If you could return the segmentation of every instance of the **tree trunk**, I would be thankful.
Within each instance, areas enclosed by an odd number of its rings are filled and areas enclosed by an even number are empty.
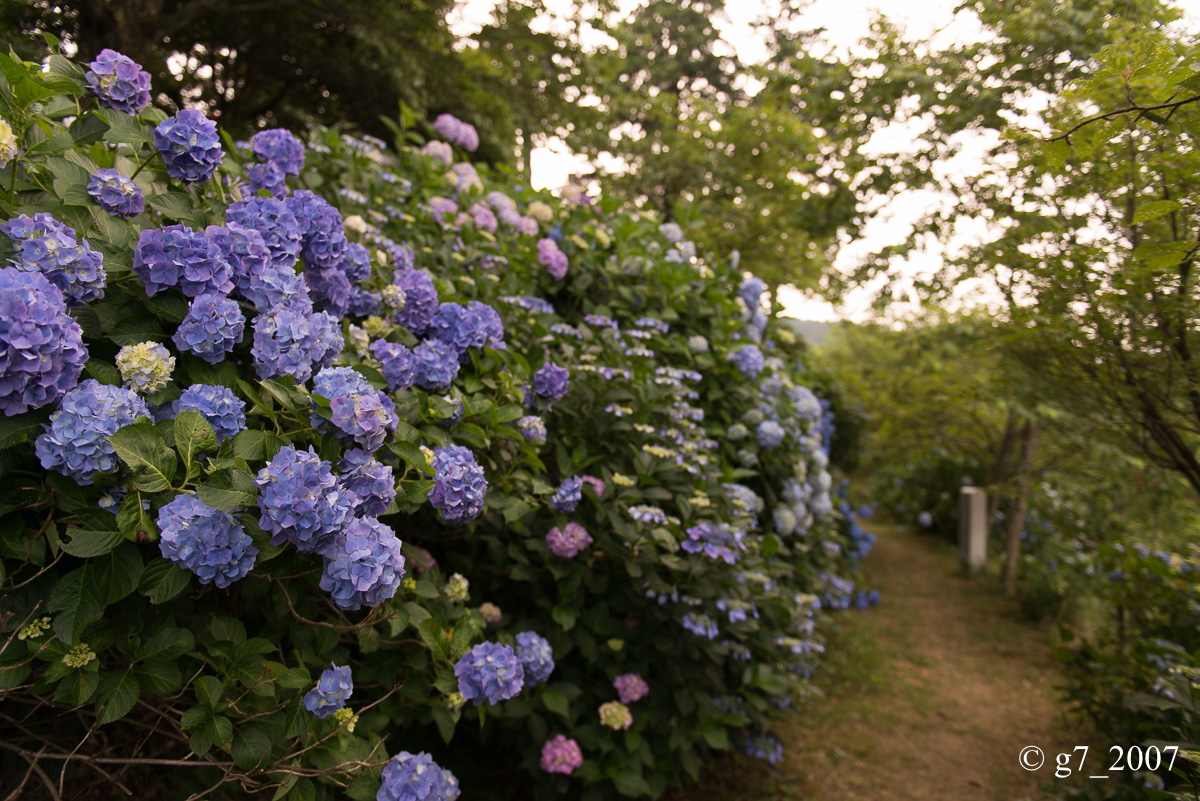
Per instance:
[[[989,533],[994,530],[996,519],[1003,493],[1003,486],[1007,481],[1009,475],[1008,464],[1017,438],[1018,428],[1018,421],[1015,409],[1010,408],[1001,440],[997,450],[989,478],[989,492],[987,516],[987,525]]]
[[[532,138],[528,126],[521,131],[521,160],[523,179],[526,185],[532,186]]]
[[[1003,580],[1006,594],[1011,595],[1015,593],[1021,545],[1020,534],[1025,525],[1028,509],[1028,490],[1034,452],[1039,432],[1038,424],[1026,420],[1021,429],[1021,449],[1018,465],[1013,507],[1007,522],[1006,547],[1006,557],[1003,573]]]

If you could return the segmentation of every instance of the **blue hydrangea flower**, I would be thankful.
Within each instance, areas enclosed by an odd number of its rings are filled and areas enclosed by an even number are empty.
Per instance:
[[[515,653],[523,668],[525,685],[532,687],[542,683],[548,679],[555,667],[552,648],[547,640],[533,631],[528,631],[517,634]]]
[[[284,201],[297,219],[301,235],[302,253],[308,267],[317,270],[337,269],[346,253],[348,242],[345,236],[342,217],[339,211],[323,198],[308,190],[299,190]]]
[[[431,321],[426,335],[443,342],[454,349],[461,361],[465,361],[468,348],[482,348],[486,345],[493,347],[503,347],[503,325],[497,313],[489,305],[473,300],[470,304],[440,303]]]
[[[261,511],[260,526],[272,535],[272,544],[279,545],[289,541],[301,552],[323,554],[349,522],[359,499],[353,493],[341,487],[332,472],[332,464],[319,458],[311,446],[306,453],[291,446],[285,446],[258,474],[255,480],[260,490],[258,502]]]
[[[326,312],[317,312],[311,315],[311,321],[316,340],[314,370],[319,370],[332,365],[344,348],[345,341],[339,320]]]
[[[427,390],[441,390],[449,387],[458,374],[460,365],[456,352],[440,340],[425,340],[412,351],[414,366],[414,382],[421,388]]]
[[[429,496],[430,503],[439,511],[444,521],[453,524],[465,523],[475,518],[482,511],[488,484],[483,469],[468,450],[465,457],[458,454],[451,456],[446,448],[436,449],[434,462],[435,474],[434,485]],[[443,458],[438,458],[439,452]]]
[[[550,504],[555,511],[562,513],[568,513],[574,511],[581,499],[581,492],[583,483],[582,478],[574,475],[563,480],[551,499]]]
[[[358,243],[349,243],[341,267],[347,278],[352,284],[358,284],[368,279],[371,275],[371,255],[369,250],[364,246]]]
[[[743,375],[752,378],[756,377],[764,369],[764,357],[762,351],[755,345],[747,344],[730,355],[729,358]]]
[[[533,415],[527,415],[517,420],[516,425],[518,431],[522,436],[526,440],[540,445],[545,443],[547,438],[547,430],[544,422],[541,417]]]
[[[160,509],[157,520],[161,535],[159,541],[160,551],[164,557],[194,573],[203,585],[211,583],[220,589],[246,576],[254,565],[258,552],[250,537],[230,513],[213,509],[193,495],[181,494]]]
[[[284,174],[298,176],[304,165],[305,159],[305,149],[303,144],[296,136],[286,129],[276,128],[261,131],[253,135],[250,141],[251,149],[259,161],[274,163]]]
[[[234,346],[242,340],[245,323],[245,319],[240,308],[236,302],[223,295],[207,294],[196,297],[190,304],[188,313],[171,338],[179,350],[193,353],[211,364],[220,363]]]
[[[461,421],[465,412],[465,405],[461,399],[446,395],[443,400],[451,404],[452,408],[451,416],[442,420],[441,423],[444,427],[453,428],[458,425]]]
[[[221,164],[224,154],[215,123],[198,110],[184,109],[174,116],[167,119],[157,125],[152,134],[153,143],[166,164],[168,176],[185,182],[196,183],[207,181]]]
[[[378,316],[382,314],[383,310],[382,298],[379,292],[353,287],[350,292],[347,313],[353,317],[364,318],[370,316]]]
[[[133,271],[142,281],[149,296],[164,289],[177,288],[190,298],[205,294],[227,294],[233,289],[232,268],[219,247],[204,234],[181,224],[157,229],[146,229],[141,232],[134,254]]]
[[[401,344],[379,340],[371,344],[371,351],[381,364],[381,371],[384,378],[388,383],[389,390],[393,392],[409,389],[415,381],[416,359],[413,352]]]
[[[181,397],[174,402],[173,413],[176,415],[181,412],[190,410],[199,412],[212,427],[219,443],[246,429],[245,404],[227,387],[214,385],[194,384],[183,391]]]
[[[459,690],[466,700],[470,700],[477,706],[486,701],[492,705],[514,697],[520,692],[524,684],[524,668],[511,647],[497,643],[484,642],[476,645],[456,663],[454,671],[458,679]]]
[[[289,267],[282,267],[271,263],[261,272],[251,276],[249,290],[245,293],[247,298],[259,312],[271,312],[281,308],[285,308],[308,316],[314,310],[305,278]]]
[[[697,526],[686,530],[687,538],[681,544],[682,549],[689,553],[703,553],[711,559],[723,561],[728,564],[734,564],[739,558],[737,551],[744,551],[746,547],[742,541],[742,533],[728,528],[721,523],[702,522]]]
[[[314,309],[327,312],[340,319],[345,316],[350,304],[351,288],[349,280],[344,273],[337,269],[317,270],[308,270],[304,271],[304,280],[308,287],[308,292]]]
[[[760,309],[760,300],[762,295],[767,289],[766,283],[760,278],[756,276],[751,276],[744,279],[739,289],[738,294],[740,298],[744,301],[748,309],[752,311]]]
[[[324,554],[324,567],[320,581],[320,588],[329,592],[334,603],[341,609],[358,610],[363,606],[376,607],[384,601],[394,596],[404,575],[405,560],[401,553],[401,543],[391,528],[372,518],[360,518],[352,521],[341,534],[336,537]]]
[[[361,374],[349,367],[334,367],[321,370],[314,380],[313,394],[330,399],[331,420],[327,421],[317,415],[315,401],[311,418],[313,426],[319,430],[328,430],[331,421],[339,440],[357,442],[365,450],[372,452],[380,448],[389,431],[395,431],[398,423],[394,402],[384,393],[374,388]]]
[[[10,263],[21,270],[40,273],[62,291],[67,305],[76,308],[103,297],[106,279],[101,255],[92,249],[86,239],[79,240],[74,230],[54,219],[50,214],[39,213],[31,217],[22,214],[0,225],[14,246],[15,254]]]
[[[552,362],[547,362],[533,375],[533,388],[536,394],[550,401],[556,401],[568,395],[570,375],[568,370],[557,365]]]
[[[64,395],[60,408],[50,416],[50,422],[35,442],[35,451],[44,469],[53,469],[83,485],[91,485],[96,474],[116,471],[120,464],[116,452],[108,440],[119,428],[134,423],[138,417],[150,417],[150,412],[144,400],[131,390],[121,387],[106,385],[89,378]]]
[[[267,379],[289,374],[299,382],[305,382],[311,377],[317,357],[325,352],[325,348],[319,339],[310,315],[283,307],[277,307],[273,312],[257,316],[253,322],[254,333],[252,350],[256,371],[260,378]]]
[[[418,337],[424,335],[438,307],[438,295],[431,276],[423,270],[407,269],[395,270],[393,282],[403,290],[405,298],[405,306],[396,313],[394,318],[396,322]]]
[[[451,444],[446,446],[440,447],[433,451],[433,455],[430,460],[430,464],[435,471],[443,470],[455,463],[464,462],[473,464],[477,463],[474,453],[469,447]]]
[[[699,636],[703,636],[711,640],[716,638],[719,634],[719,629],[715,621],[705,614],[688,613],[682,619],[682,625],[691,632]]]
[[[386,511],[396,497],[395,481],[392,468],[379,462],[368,452],[355,448],[346,451],[337,466],[341,474],[340,482],[343,488],[353,493],[358,499],[358,504],[355,508],[355,514],[370,517],[378,517]]]
[[[88,193],[108,215],[125,218],[134,216],[144,211],[144,197],[141,189],[129,178],[110,168],[102,168],[92,175],[86,188]]]
[[[88,355],[79,324],[69,316],[62,292],[41,274],[4,266],[0,271],[0,410],[10,416],[45,406],[56,401],[77,384]]]
[[[769,419],[759,424],[755,435],[760,446],[766,449],[772,449],[778,447],[782,442],[785,436],[785,432],[782,426],[778,423]]]
[[[377,801],[457,801],[461,792],[454,775],[438,766],[426,752],[415,755],[405,751],[398,754],[384,767],[381,777],[382,783],[376,797]]]
[[[151,75],[129,57],[107,48],[101,51],[95,60],[91,62],[85,76],[85,87],[94,95],[101,106],[135,116],[150,104]]]
[[[348,666],[341,666],[331,663],[331,668],[323,671],[315,687],[304,695],[303,702],[306,709],[320,719],[324,719],[345,706],[353,691],[352,669]]]
[[[234,224],[257,230],[262,237],[276,266],[289,269],[294,273],[301,249],[301,230],[296,217],[284,201],[276,198],[253,197],[230,204],[226,212],[227,225]]]
[[[274,197],[285,197],[288,192],[285,175],[278,165],[272,162],[249,166],[246,170],[246,177],[250,192],[255,195],[265,189]]]

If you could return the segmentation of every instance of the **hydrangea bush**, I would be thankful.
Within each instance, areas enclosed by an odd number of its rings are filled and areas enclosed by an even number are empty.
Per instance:
[[[698,771],[704,752],[770,741],[766,729],[817,667],[827,612],[852,605],[855,564],[869,545],[834,501],[828,466],[832,418],[806,386],[801,344],[772,318],[765,285],[740,273],[735,258],[700,257],[686,235],[698,221],[669,225],[576,190],[538,194],[460,160],[478,140],[470,124],[451,118],[435,122],[436,145],[396,147],[330,130],[265,131],[237,145],[194,109],[169,117],[145,98],[138,65],[109,54],[86,68],[55,53],[43,66],[0,57],[0,116],[17,138],[17,156],[0,171],[0,264],[4,359],[0,364],[0,522],[0,716],[23,720],[12,747],[67,758],[39,762],[48,777],[84,775],[99,757],[150,760],[120,774],[134,788],[151,781],[156,758],[170,760],[179,795],[268,791],[283,799],[456,799],[653,796]],[[3,749],[0,764],[30,777],[20,753]]]

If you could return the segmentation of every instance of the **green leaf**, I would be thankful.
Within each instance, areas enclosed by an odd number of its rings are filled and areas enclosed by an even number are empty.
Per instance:
[[[221,700],[223,693],[223,686],[220,680],[212,676],[201,676],[196,679],[194,687],[197,699],[202,704],[214,709]]]
[[[134,591],[137,587],[144,569],[144,563],[138,548],[130,542],[123,542],[113,551],[95,558],[91,562],[92,570],[88,577],[95,584],[96,597],[106,606],[118,602]]]
[[[774,534],[769,534],[762,540],[762,557],[769,558],[779,551],[781,544],[779,539]]]
[[[78,642],[78,638],[85,629],[100,618],[104,607],[102,600],[96,597],[95,585],[90,579],[91,563],[87,563],[70,572],[56,583],[51,593],[47,607],[49,612],[58,613],[53,622],[54,631],[65,645],[73,646]]]
[[[220,511],[233,511],[241,507],[253,505],[257,496],[256,492],[250,491],[255,485],[244,486],[235,486],[231,477],[239,475],[236,471],[231,475],[224,471],[213,476],[204,484],[197,486],[197,495],[205,503],[211,507]]]
[[[165,194],[153,196],[146,198],[146,204],[167,218],[195,226],[201,226],[204,222],[204,216],[197,211],[194,204],[188,196],[181,193],[169,192]]]
[[[84,366],[84,370],[88,375],[101,383],[114,386],[119,386],[123,383],[119,370],[114,365],[102,360],[92,358],[87,361]]]
[[[192,574],[188,571],[177,566],[169,560],[160,557],[153,560],[145,567],[139,580],[138,589],[141,594],[146,595],[153,604],[162,604],[181,594],[189,588]]]
[[[552,618],[562,627],[564,631],[569,631],[574,627],[576,620],[576,611],[573,607],[559,606],[554,607],[552,611]]]
[[[257,726],[250,724],[239,726],[233,730],[232,755],[235,765],[244,770],[250,770],[260,765],[270,752],[271,745],[270,738]]]
[[[97,706],[99,724],[104,725],[115,721],[127,715],[136,702],[140,691],[140,685],[137,677],[131,670],[123,673],[108,673],[102,679],[102,688]]]
[[[615,787],[620,794],[631,797],[648,796],[653,794],[649,786],[641,775],[630,770],[621,770],[613,778]]]
[[[200,412],[192,410],[181,411],[175,418],[174,423],[175,446],[184,460],[184,464],[191,464],[198,453],[215,451],[218,446],[216,435],[212,427]]]
[[[0,449],[8,448],[31,440],[42,433],[43,425],[48,423],[52,408],[44,408],[11,417],[0,417]]]
[[[389,442],[389,449],[411,467],[425,475],[433,475],[434,471],[417,445],[405,441]]]
[[[444,706],[434,706],[432,709],[432,716],[445,743],[449,744],[452,740],[456,725],[458,713],[454,713]]]
[[[542,699],[547,709],[560,715],[565,718],[569,718],[569,702],[565,695],[560,691],[552,689],[545,689],[542,694]]]
[[[147,640],[139,650],[140,659],[147,663],[169,662],[186,653],[194,648],[194,637],[188,629],[169,627],[159,631]]]
[[[1158,200],[1143,205],[1137,208],[1133,217],[1133,224],[1138,224],[1150,221],[1182,209],[1182,204],[1174,200]]]
[[[136,489],[152,493],[169,490],[177,468],[177,460],[175,454],[166,444],[161,433],[148,421],[143,420],[120,429],[109,439],[121,460],[133,475],[132,483]]]
[[[109,553],[124,540],[117,523],[117,517],[108,511],[89,509],[79,511],[76,516],[80,521],[80,526],[76,528],[67,528],[66,533],[70,535],[70,540],[62,542],[62,549],[71,555],[82,558],[94,557]]]
[[[451,654],[450,641],[440,623],[432,618],[421,623],[418,629],[421,638],[429,647],[434,657],[440,661],[449,661]]]
[[[157,541],[159,534],[156,524],[149,510],[143,507],[143,500],[140,492],[132,492],[123,499],[116,517],[116,522],[123,536],[131,541],[139,543]]]
[[[175,694],[182,686],[182,676],[178,666],[175,662],[140,664],[136,669],[141,686],[148,692],[163,696]]]

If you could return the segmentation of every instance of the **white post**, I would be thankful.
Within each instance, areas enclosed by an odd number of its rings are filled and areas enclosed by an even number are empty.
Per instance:
[[[983,488],[966,486],[961,488],[959,541],[960,549],[960,564],[963,570],[974,572],[982,569],[985,565],[987,557],[987,505],[986,492]]]

